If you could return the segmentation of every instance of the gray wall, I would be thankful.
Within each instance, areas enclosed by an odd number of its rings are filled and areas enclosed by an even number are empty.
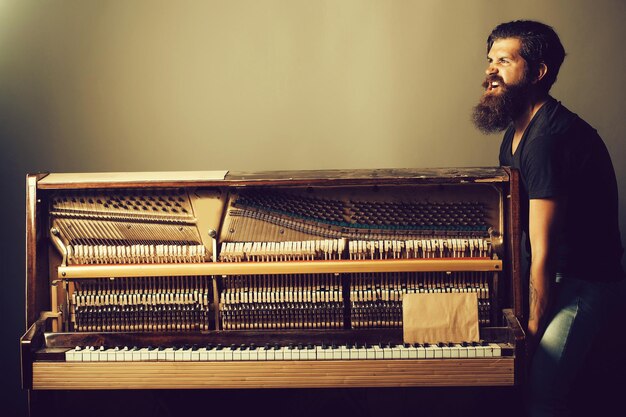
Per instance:
[[[626,166],[624,156],[626,56],[624,52],[626,3],[620,0],[380,1],[351,0],[303,1],[71,1],[0,0],[0,175],[4,197],[1,260],[2,295],[7,373],[1,380],[9,392],[19,392],[17,340],[23,330],[24,224],[24,175],[28,172],[200,170],[224,169],[241,170],[473,166],[496,165],[500,136],[481,136],[470,123],[469,113],[480,94],[486,61],[485,40],[491,28],[503,21],[524,18],[541,20],[555,27],[569,53],[552,94],[598,129],[612,154],[621,192],[621,213],[626,212]],[[23,411],[24,395],[15,395],[9,404]],[[626,231],[623,215],[620,230]]]

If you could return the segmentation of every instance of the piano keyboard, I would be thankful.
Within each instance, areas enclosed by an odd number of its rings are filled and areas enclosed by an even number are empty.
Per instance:
[[[267,344],[262,346],[250,345],[236,345],[224,346],[220,345],[169,347],[117,347],[93,346],[77,347],[65,352],[65,362],[192,362],[237,361],[299,361],[332,360],[441,359],[492,358],[502,356],[502,345],[495,343],[479,342],[465,343],[413,344],[376,344],[334,345],[292,344],[285,346],[277,344]]]

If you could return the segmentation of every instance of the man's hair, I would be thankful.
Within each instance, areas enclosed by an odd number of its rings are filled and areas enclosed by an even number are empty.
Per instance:
[[[560,67],[564,60],[565,56],[565,52],[562,44],[558,36],[552,27],[539,22],[527,20],[518,20],[499,25],[492,31],[487,40],[487,54],[496,40],[508,38],[515,38],[520,40],[521,45],[520,54],[528,64],[528,68],[530,76],[536,76],[540,64],[543,63],[547,66],[548,70],[543,79],[537,85],[547,94],[556,80]]]

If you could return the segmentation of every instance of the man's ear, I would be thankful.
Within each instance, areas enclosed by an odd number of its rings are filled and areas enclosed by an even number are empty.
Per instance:
[[[548,72],[548,68],[546,64],[542,62],[538,65],[536,76],[534,79],[533,83],[535,84],[542,80]]]

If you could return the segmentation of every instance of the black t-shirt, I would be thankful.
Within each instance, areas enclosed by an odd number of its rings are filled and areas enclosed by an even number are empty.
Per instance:
[[[557,229],[555,238],[556,262],[557,271],[576,278],[594,281],[615,281],[623,278],[624,274],[621,265],[622,248],[618,218],[618,198],[616,178],[610,157],[605,145],[595,129],[551,97],[535,115],[526,130],[514,154],[511,153],[514,129],[511,125],[504,136],[500,151],[500,165],[519,169],[521,180],[521,218],[523,230],[528,234],[528,213],[529,199],[557,198],[560,210],[557,214]]]

